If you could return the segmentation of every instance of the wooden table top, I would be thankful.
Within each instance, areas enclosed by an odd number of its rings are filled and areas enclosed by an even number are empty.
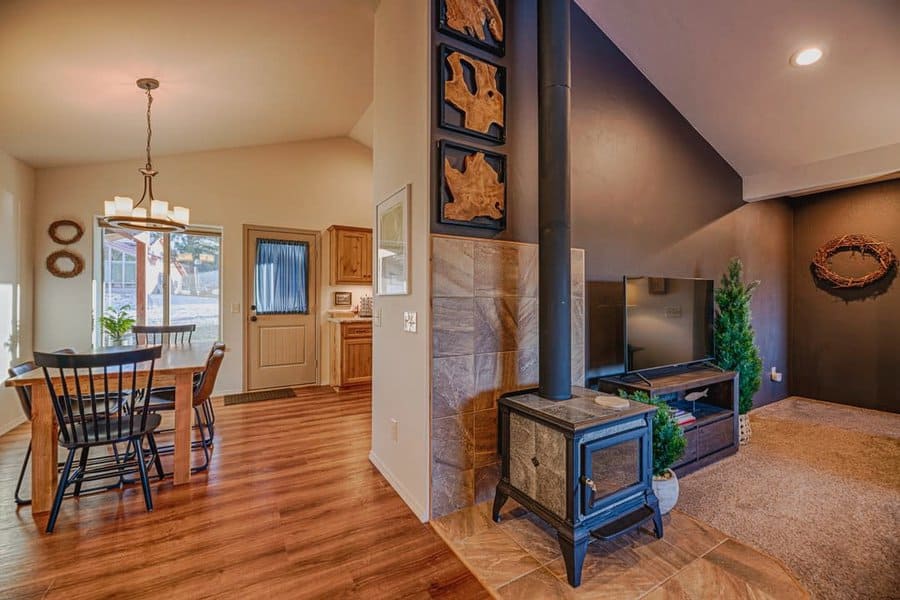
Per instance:
[[[200,344],[184,345],[163,346],[162,357],[155,361],[154,373],[164,375],[173,375],[177,373],[188,372],[193,373],[201,371],[205,368],[211,345]],[[5,385],[9,387],[22,386],[30,386],[37,382],[44,382],[44,376],[43,369],[38,368],[13,378],[7,379]],[[130,351],[150,346],[120,346],[97,349],[89,354],[107,354]],[[150,362],[138,363],[138,372],[144,372],[149,370]],[[51,379],[58,379],[58,375],[51,374]],[[97,373],[102,378],[102,369],[100,369]],[[126,370],[130,371],[130,367]]]

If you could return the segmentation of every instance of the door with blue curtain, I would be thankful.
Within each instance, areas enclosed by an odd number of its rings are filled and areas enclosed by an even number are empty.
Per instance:
[[[306,385],[317,383],[318,346],[317,341],[318,324],[317,237],[316,233],[257,227],[246,227],[245,234],[246,275],[245,280],[247,353],[246,386],[248,390],[255,390]]]

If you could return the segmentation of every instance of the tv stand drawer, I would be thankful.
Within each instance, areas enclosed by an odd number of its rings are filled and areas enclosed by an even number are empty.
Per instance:
[[[686,444],[685,451],[681,458],[671,466],[673,468],[677,468],[684,464],[695,461],[698,457],[697,455],[698,443],[698,429],[695,427],[685,431]]]
[[[697,428],[697,441],[698,459],[733,445],[734,441],[733,421],[731,417],[722,419]]]

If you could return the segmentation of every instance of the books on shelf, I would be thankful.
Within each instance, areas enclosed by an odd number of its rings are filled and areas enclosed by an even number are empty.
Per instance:
[[[686,425],[696,421],[695,416],[691,413],[687,411],[669,406],[670,413],[676,422],[680,425]]]

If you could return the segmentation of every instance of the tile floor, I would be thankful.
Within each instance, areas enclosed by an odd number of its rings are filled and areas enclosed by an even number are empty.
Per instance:
[[[565,570],[554,531],[511,499],[504,508],[500,525],[490,519],[490,502],[463,509],[431,522],[432,526],[495,597],[512,599],[575,598],[633,599],[644,598],[649,600],[718,598],[741,599],[779,598],[809,598],[809,594],[779,562],[676,510],[664,518],[665,537],[657,540],[648,528],[610,542],[592,541],[584,566],[581,586],[575,590],[567,584]]]

